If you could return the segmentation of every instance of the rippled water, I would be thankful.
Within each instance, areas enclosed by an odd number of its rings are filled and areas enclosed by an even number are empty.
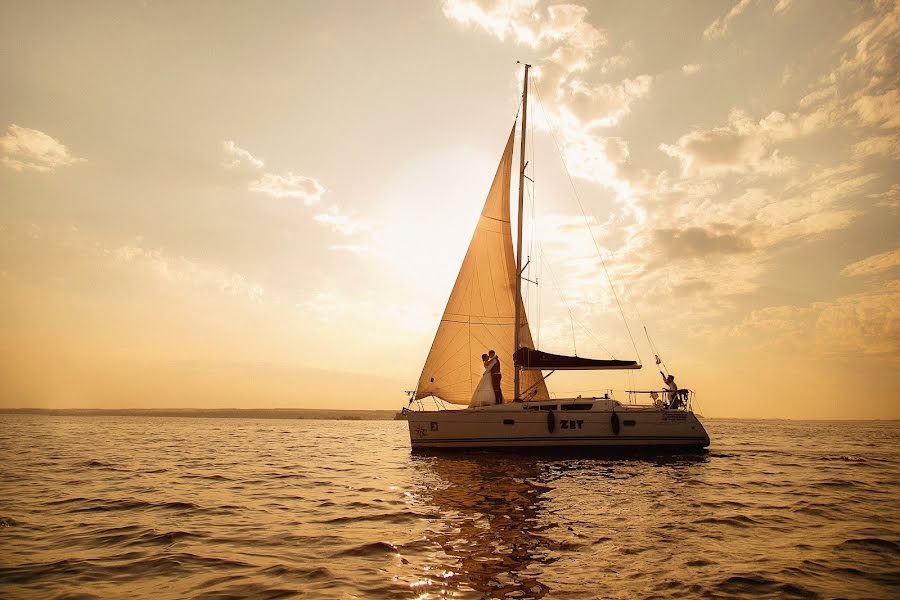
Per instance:
[[[0,595],[15,597],[286,597],[296,593],[320,597],[615,597],[900,597],[900,423],[705,421],[713,442],[708,454],[653,458],[584,458],[473,453],[449,455],[411,455],[405,422],[311,421],[0,415]]]

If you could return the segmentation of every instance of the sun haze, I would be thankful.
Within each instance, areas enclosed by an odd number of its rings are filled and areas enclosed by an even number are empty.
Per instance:
[[[446,2],[163,3],[5,3],[0,10],[0,328],[0,407],[259,407],[399,408],[417,380],[517,112],[522,60],[534,64],[528,174],[535,182],[527,197],[525,239],[530,261],[525,292],[533,338],[547,352],[643,360],[642,372],[551,377],[547,385],[559,394],[662,387],[654,353],[697,395],[699,411],[714,417],[899,418],[900,328],[900,133],[897,51],[900,11],[896,2],[847,3],[792,0],[672,3]]]

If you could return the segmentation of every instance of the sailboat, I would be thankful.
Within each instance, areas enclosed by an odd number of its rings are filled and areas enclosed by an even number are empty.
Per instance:
[[[492,448],[501,449],[550,448],[700,449],[710,445],[709,436],[687,402],[676,409],[677,402],[656,402],[652,404],[623,403],[607,394],[602,397],[551,399],[545,379],[556,370],[603,370],[640,369],[642,365],[634,360],[594,359],[554,354],[535,349],[522,300],[522,227],[529,68],[526,63],[522,99],[518,200],[517,243],[513,252],[510,203],[515,121],[507,141],[476,227],[409,405],[405,409],[412,449]],[[487,368],[481,354],[492,348],[497,355]],[[424,399],[435,398],[435,410],[425,409]],[[445,409],[443,403],[466,406],[460,409]],[[648,391],[655,400],[659,393]]]

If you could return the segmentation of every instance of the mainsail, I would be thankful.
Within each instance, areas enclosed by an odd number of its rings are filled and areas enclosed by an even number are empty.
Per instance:
[[[504,401],[513,401],[514,373],[513,356],[516,288],[519,284],[512,241],[510,218],[510,182],[515,126],[508,140],[478,223],[447,304],[417,386],[416,398],[435,396],[454,404],[468,405],[484,370],[481,355],[492,348],[500,358]],[[521,373],[522,398],[539,400],[548,399],[549,395],[539,371],[525,371]],[[520,336],[520,345],[534,348],[529,327],[523,308]]]

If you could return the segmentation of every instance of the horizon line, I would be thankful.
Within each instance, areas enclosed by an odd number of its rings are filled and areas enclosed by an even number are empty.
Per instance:
[[[0,414],[31,414],[57,416],[174,416],[192,417],[203,416],[199,413],[278,413],[326,412],[331,413],[380,413],[396,415],[401,413],[401,409],[354,409],[332,408],[212,408],[52,408],[30,407],[0,407]],[[869,422],[900,422],[900,418],[823,419],[779,417],[706,417],[700,414],[701,418],[713,420],[756,421]],[[176,415],[162,413],[198,413],[193,415],[182,414]],[[127,412],[142,413],[142,415],[128,415]]]

